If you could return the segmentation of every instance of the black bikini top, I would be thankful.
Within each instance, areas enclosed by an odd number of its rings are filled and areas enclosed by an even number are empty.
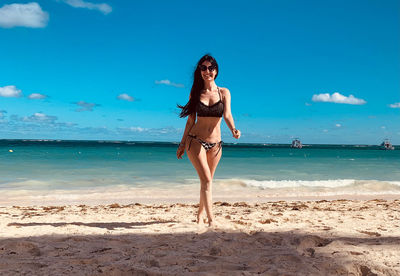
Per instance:
[[[200,117],[222,117],[224,110],[224,104],[221,99],[220,90],[219,92],[219,87],[217,87],[220,100],[210,106],[205,104],[200,100],[199,101],[196,108],[197,116]]]

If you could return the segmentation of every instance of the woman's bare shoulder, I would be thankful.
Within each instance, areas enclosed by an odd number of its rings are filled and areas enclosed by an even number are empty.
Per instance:
[[[228,88],[224,87],[219,87],[220,89],[220,91],[223,96],[228,95],[230,95],[230,92]]]

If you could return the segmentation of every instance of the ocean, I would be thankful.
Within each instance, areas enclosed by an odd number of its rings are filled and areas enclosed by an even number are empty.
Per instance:
[[[83,190],[85,194],[103,190],[119,189],[119,191],[136,189],[145,190],[150,198],[155,191],[198,189],[199,185],[197,174],[186,155],[180,161],[176,157],[177,143],[163,142],[107,141],[24,140],[0,140],[0,191],[9,197],[16,196],[48,195],[53,191],[72,194]],[[321,195],[339,195],[343,194],[370,195],[391,194],[400,196],[400,146],[395,146],[396,150],[381,150],[379,146],[367,145],[306,145],[301,149],[292,149],[290,145],[264,144],[227,144],[223,144],[223,155],[215,173],[214,182],[219,187],[223,187],[224,192],[235,191],[242,193],[247,191],[253,195],[288,196]]]

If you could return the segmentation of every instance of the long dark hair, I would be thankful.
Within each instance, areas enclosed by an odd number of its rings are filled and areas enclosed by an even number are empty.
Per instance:
[[[218,65],[215,58],[210,55],[211,54],[206,54],[197,62],[195,70],[193,76],[193,82],[190,94],[190,98],[186,105],[182,106],[178,104],[177,105],[178,107],[182,109],[179,116],[183,118],[195,112],[196,111],[196,107],[200,99],[200,93],[203,88],[204,90],[204,81],[201,75],[201,72],[199,66],[200,65],[205,61],[209,61],[211,64],[215,66],[217,71],[214,79],[216,79],[218,75],[219,70]]]

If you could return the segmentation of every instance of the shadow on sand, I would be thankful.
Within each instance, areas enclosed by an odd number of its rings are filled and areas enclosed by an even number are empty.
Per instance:
[[[369,256],[368,248],[372,249],[377,246],[393,245],[400,244],[400,237],[383,237],[365,238],[343,237],[322,238],[320,236],[294,232],[255,232],[251,234],[240,232],[226,232],[219,230],[210,230],[202,233],[147,234],[101,235],[38,236],[22,238],[10,238],[0,240],[0,275],[28,274],[33,275],[196,275],[361,275],[365,276],[380,275],[399,275],[400,265],[393,267],[384,266],[381,259],[378,264],[373,262]],[[44,225],[61,226],[70,224],[111,229],[118,227],[130,228],[160,222],[132,223],[77,223],[12,223],[20,227]]]
[[[69,225],[82,226],[100,228],[102,228],[110,230],[114,230],[117,228],[132,229],[145,228],[140,226],[145,226],[154,224],[169,223],[177,223],[177,221],[171,220],[166,220],[164,221],[139,222],[126,223],[124,222],[118,222],[96,223],[89,223],[77,222],[73,222],[65,223],[67,222],[53,223],[10,223],[6,226],[26,227],[27,226],[43,226],[64,227]]]

